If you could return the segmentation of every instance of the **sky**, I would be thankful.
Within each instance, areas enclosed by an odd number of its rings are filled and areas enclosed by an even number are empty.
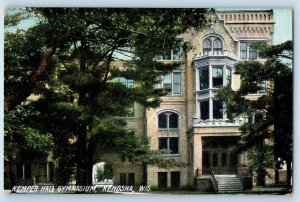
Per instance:
[[[293,38],[293,13],[292,9],[273,9],[273,19],[275,23],[274,26],[273,44],[277,44],[282,43],[288,40],[292,40]],[[31,26],[35,24],[35,19],[28,19],[23,21],[19,24],[19,28],[24,29],[26,29]],[[17,9],[13,7],[9,8],[7,8],[7,14],[16,13]],[[232,8],[218,8],[215,10],[232,10]],[[8,31],[13,31],[16,29],[14,28],[9,28],[5,30]],[[246,8],[237,8],[240,9],[244,9]],[[263,8],[264,11],[267,8]],[[248,8],[246,9],[251,9],[252,8]]]

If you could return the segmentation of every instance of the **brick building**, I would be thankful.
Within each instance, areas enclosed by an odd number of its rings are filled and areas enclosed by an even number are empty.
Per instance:
[[[164,158],[173,158],[187,164],[187,166],[169,169],[161,169],[155,166],[149,166],[145,168],[134,166],[127,162],[120,162],[116,164],[114,172],[114,183],[127,183],[141,184],[144,178],[149,186],[164,188],[191,187],[195,186],[195,181],[210,179],[211,168],[218,175],[236,174],[237,170],[241,172],[247,167],[247,154],[240,154],[232,153],[230,148],[240,141],[240,132],[238,128],[250,117],[235,117],[234,121],[229,121],[224,104],[216,99],[215,95],[221,86],[230,85],[233,90],[238,89],[240,84],[239,77],[234,74],[234,65],[237,61],[246,60],[258,60],[263,62],[265,60],[258,57],[257,51],[251,48],[250,44],[255,41],[265,41],[271,44],[274,24],[272,10],[227,10],[225,11],[217,11],[215,15],[209,16],[213,22],[206,30],[191,30],[179,36],[181,46],[186,43],[192,48],[184,53],[180,47],[176,50],[170,51],[170,55],[166,55],[158,58],[166,62],[175,61],[181,61],[181,67],[166,75],[162,75],[162,81],[156,87],[170,89],[168,96],[162,97],[162,102],[159,108],[151,109],[135,109],[135,116],[129,119],[129,128],[137,131],[137,135],[144,135],[149,141],[152,149],[169,149],[171,154],[164,154]],[[255,99],[262,94],[266,93],[266,81],[260,83],[263,89],[248,95],[249,99]],[[258,118],[260,114],[253,114],[253,118]],[[268,179],[267,183],[272,183],[273,179]]]
[[[110,163],[113,167],[113,184],[139,185],[145,184],[160,188],[198,187],[204,184],[203,189],[207,189],[210,185],[212,169],[216,175],[235,175],[237,171],[243,172],[247,167],[247,154],[237,154],[231,152],[231,148],[240,141],[240,132],[238,127],[248,120],[248,116],[236,117],[233,121],[229,121],[225,104],[217,100],[215,96],[221,86],[229,85],[233,90],[237,90],[240,85],[239,77],[234,74],[234,63],[243,60],[258,60],[263,62],[265,60],[258,57],[257,51],[251,48],[250,44],[255,41],[265,41],[272,44],[272,40],[274,25],[272,10],[218,10],[215,15],[209,16],[213,22],[207,29],[197,30],[192,29],[178,36],[180,42],[177,50],[170,50],[170,54],[157,58],[165,62],[180,61],[181,67],[166,75],[161,75],[161,83],[157,84],[156,88],[164,88],[169,90],[169,94],[163,97],[160,107],[153,109],[146,109],[137,104],[134,105],[134,112],[126,119],[128,128],[135,132],[137,138],[148,140],[152,150],[163,149],[171,150],[169,154],[163,154],[161,158],[171,158],[186,163],[187,167],[177,167],[170,169],[162,169],[156,166],[143,166],[133,164],[127,156],[112,154],[107,155],[98,160]],[[34,179],[37,184],[53,183],[54,167],[58,166],[58,162],[49,157],[44,163],[33,165],[29,168],[24,165],[15,168],[21,180],[26,178],[26,170],[31,169],[30,179]],[[259,84],[263,87],[260,91],[248,95],[249,99],[255,99],[266,92],[267,82],[263,81]],[[131,80],[119,80],[130,87],[134,85]],[[182,49],[184,43],[191,47],[186,53]],[[273,183],[274,178],[270,178],[266,183]],[[260,114],[253,114],[253,119],[258,118]],[[34,174],[37,170],[39,174]]]

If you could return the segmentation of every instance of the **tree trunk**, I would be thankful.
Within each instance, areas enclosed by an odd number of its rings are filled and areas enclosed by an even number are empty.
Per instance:
[[[55,48],[51,47],[45,51],[42,58],[41,63],[39,66],[31,76],[28,80],[28,82],[17,92],[13,95],[9,96],[4,99],[4,108],[5,112],[8,112],[16,106],[25,101],[27,97],[28,97],[32,94],[33,90],[39,80],[40,81],[44,77],[51,66],[51,58],[55,51]]]
[[[13,168],[12,164],[13,165],[12,161],[9,161],[8,164],[8,173],[9,177],[8,175],[10,181],[9,188],[12,189],[13,187],[14,185],[15,187],[16,179],[15,174]]]
[[[87,185],[87,181],[86,164],[86,135],[83,131],[82,133],[78,135],[77,146],[77,153],[76,162],[77,166],[76,175],[76,185],[83,185],[81,186]]]
[[[86,166],[87,170],[87,185],[92,185],[93,181],[93,162],[90,162],[90,160],[87,164],[87,168]]]
[[[280,112],[278,108],[276,108],[276,106],[280,106],[278,100],[278,95],[279,91],[278,86],[279,82],[277,78],[275,78],[274,81],[274,106],[275,106],[273,110],[274,118],[274,151],[275,169],[275,184],[279,184],[279,169],[278,160],[280,151],[279,150],[279,134],[280,136],[279,125],[281,124],[279,118],[279,114]]]
[[[78,133],[77,146],[77,154],[76,161],[77,165],[76,178],[76,185],[83,185],[83,186],[87,185],[87,167],[86,163],[87,151],[86,145],[87,147],[86,128],[86,124],[82,123],[79,127]],[[86,67],[86,52],[85,50],[86,46],[86,42],[85,40],[81,40],[81,44],[79,56],[80,58],[80,71],[85,71]],[[84,106],[88,103],[86,103],[85,94],[86,92],[82,90],[79,91],[78,105]]]

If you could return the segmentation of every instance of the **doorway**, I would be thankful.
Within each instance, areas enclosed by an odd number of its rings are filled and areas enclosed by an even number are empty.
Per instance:
[[[217,174],[235,174],[236,170],[236,166],[238,162],[237,154],[232,152],[232,148],[236,145],[238,144],[238,138],[236,137],[204,137],[202,140],[202,159],[203,175],[207,175],[211,173],[211,169],[213,169],[216,175]]]

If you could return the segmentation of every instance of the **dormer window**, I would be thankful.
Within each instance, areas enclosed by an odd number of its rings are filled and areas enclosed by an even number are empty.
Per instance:
[[[203,53],[204,55],[208,55],[209,51],[211,51],[211,41],[208,39],[206,39],[203,44]]]
[[[203,53],[204,55],[208,55],[210,51],[211,53],[212,51],[213,55],[221,55],[222,51],[222,43],[220,39],[215,37],[208,37],[210,38],[206,38],[203,43]]]
[[[213,51],[214,55],[220,55],[222,51],[222,44],[220,40],[219,39],[215,39],[213,43]]]

